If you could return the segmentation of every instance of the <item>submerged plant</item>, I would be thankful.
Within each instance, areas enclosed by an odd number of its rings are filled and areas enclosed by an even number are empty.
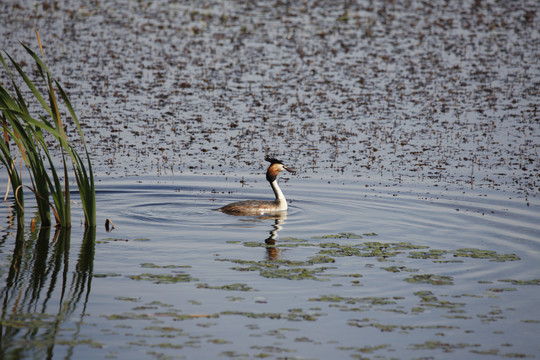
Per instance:
[[[29,172],[31,185],[27,187],[34,193],[42,225],[51,225],[51,209],[58,226],[71,227],[71,206],[68,171],[66,162],[70,160],[73,167],[87,226],[96,226],[95,186],[91,162],[80,124],[67,95],[59,82],[55,79],[43,60],[27,46],[21,44],[33,59],[47,93],[43,96],[37,86],[27,75],[22,68],[9,54],[5,54],[30,91],[28,95],[29,99],[25,99],[24,93],[17,84],[4,56],[0,53],[0,61],[6,71],[15,94],[10,93],[4,84],[0,83],[0,109],[2,116],[3,136],[0,140],[0,161],[6,166],[15,197],[15,206],[19,227],[24,223],[24,208],[23,185],[16,163],[18,154],[21,164],[25,165]],[[80,137],[86,155],[82,158],[66,136],[59,106],[57,93],[61,99]],[[52,135],[61,150],[61,158],[62,170],[56,167],[49,149],[54,146],[47,141]],[[39,108],[37,116],[31,114],[30,109]],[[36,32],[42,55],[44,55],[38,33]],[[17,147],[9,146],[12,141]]]

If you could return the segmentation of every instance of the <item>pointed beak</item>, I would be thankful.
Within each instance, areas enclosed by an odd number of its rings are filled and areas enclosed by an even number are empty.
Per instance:
[[[285,167],[284,165],[284,169],[288,171],[288,172],[295,173],[296,173],[296,169],[289,167]]]

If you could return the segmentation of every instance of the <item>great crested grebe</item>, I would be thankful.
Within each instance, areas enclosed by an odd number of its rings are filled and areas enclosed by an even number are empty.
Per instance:
[[[266,172],[266,178],[272,188],[276,198],[274,201],[256,200],[249,200],[232,203],[222,207],[217,210],[226,213],[236,215],[255,215],[280,212],[288,209],[287,201],[278,185],[277,177],[280,172],[286,170],[292,173],[296,172],[293,168],[287,167],[280,161],[274,158],[266,157],[265,160],[271,163]]]

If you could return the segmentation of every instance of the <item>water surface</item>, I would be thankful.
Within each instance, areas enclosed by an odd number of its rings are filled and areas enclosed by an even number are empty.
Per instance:
[[[99,218],[112,220],[116,228],[107,233],[101,225],[95,234],[95,245],[85,242],[78,226],[71,231],[71,242],[61,251],[61,239],[36,241],[37,234],[27,229],[18,243],[12,226],[3,230],[2,254],[3,308],[3,357],[41,358],[133,358],[330,358],[366,357],[389,358],[485,358],[486,354],[513,357],[536,357],[540,350],[535,341],[539,325],[537,299],[540,280],[539,204],[526,205],[522,199],[507,199],[496,192],[456,194],[390,186],[371,187],[349,182],[338,184],[291,177],[282,186],[291,206],[286,215],[275,217],[235,217],[214,210],[227,202],[247,198],[265,198],[271,194],[269,187],[259,178],[245,174],[243,186],[235,177],[182,175],[157,179],[146,177],[120,179],[101,183],[98,189]]]
[[[78,220],[83,214],[74,207],[75,225],[68,233],[31,227],[31,193],[27,191],[26,224],[20,233],[9,211],[11,197],[0,209],[0,272],[2,309],[0,357],[4,359],[187,358],[298,358],[317,359],[340,358],[538,358],[540,253],[539,172],[540,7],[538,1],[471,1],[314,2],[209,0],[200,2],[162,1],[85,2],[78,0],[46,2],[4,0],[0,1],[0,48],[13,56],[34,80],[36,76],[19,40],[38,52],[35,29],[40,32],[48,66],[68,93],[82,124],[97,175],[99,228],[85,233]],[[276,156],[300,171],[280,180],[291,207],[283,217],[234,217],[214,210],[232,201],[272,196],[264,179],[265,155]],[[116,227],[108,233],[103,226],[108,218]],[[6,170],[0,167],[0,184],[6,184]],[[2,85],[11,83],[4,72],[0,74]],[[66,116],[67,134],[74,134]]]

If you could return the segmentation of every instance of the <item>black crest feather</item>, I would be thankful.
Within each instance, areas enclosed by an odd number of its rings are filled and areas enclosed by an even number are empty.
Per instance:
[[[283,162],[275,158],[273,158],[268,156],[264,159],[267,161],[271,163],[272,164],[276,163],[284,165],[283,164]]]

